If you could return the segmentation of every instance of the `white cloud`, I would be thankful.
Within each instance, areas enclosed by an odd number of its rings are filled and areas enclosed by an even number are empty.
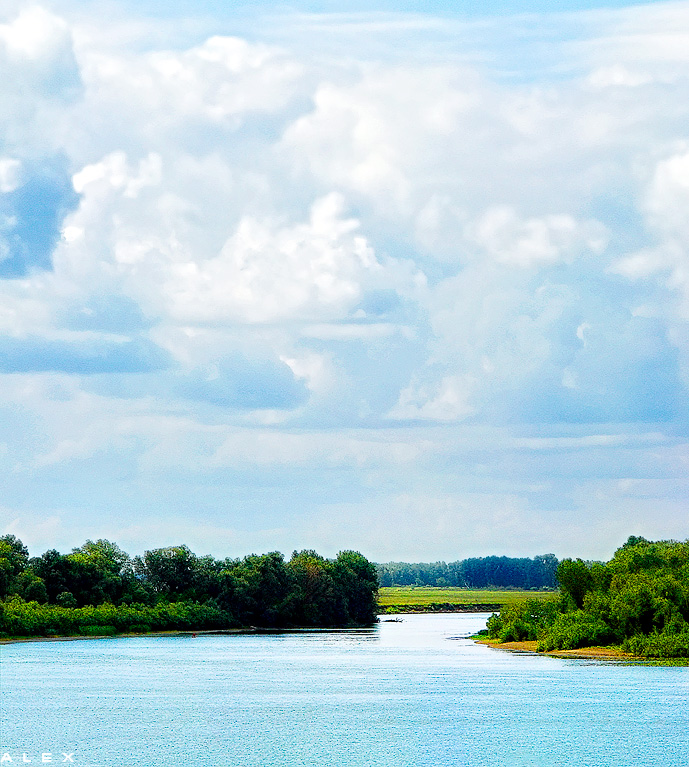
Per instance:
[[[216,322],[220,321],[271,322],[293,318],[310,319],[344,316],[362,295],[362,283],[371,282],[382,269],[366,239],[356,233],[359,225],[356,220],[342,217],[344,202],[340,195],[332,194],[313,203],[308,223],[289,227],[281,227],[248,218],[243,219],[218,256],[201,263],[197,261],[175,264],[163,288],[172,316],[184,322]]]
[[[444,376],[438,385],[434,386],[422,385],[411,385],[403,390],[396,405],[388,414],[389,418],[402,419],[427,419],[439,421],[457,421],[462,420],[476,411],[471,403],[472,395],[477,383],[476,379],[469,376],[454,376]]]
[[[650,83],[653,79],[649,75],[631,71],[623,66],[619,65],[611,65],[613,66],[602,67],[592,72],[588,78],[588,82],[592,87],[601,89],[620,86],[624,87],[633,88]]]
[[[158,154],[151,153],[139,163],[138,169],[133,171],[128,168],[127,159],[124,153],[118,152],[110,155],[99,162],[85,167],[73,176],[72,180],[74,189],[78,194],[93,193],[94,188],[101,187],[110,187],[120,190],[125,198],[136,198],[141,190],[147,186],[158,186],[161,182],[162,161]]]
[[[15,191],[21,184],[21,174],[22,164],[18,159],[4,157],[0,159],[0,192],[5,194]]]
[[[238,466],[281,510],[286,485],[294,497],[314,486],[333,491],[330,507],[352,513],[344,487],[366,499],[376,489],[395,502],[399,547],[414,530],[403,519],[427,520],[426,551],[443,531],[476,518],[475,504],[487,501],[492,525],[514,532],[530,518],[529,487],[543,487],[541,463],[515,492],[500,484],[519,460],[555,462],[564,451],[612,455],[633,480],[635,443],[626,432],[594,427],[582,435],[574,421],[625,417],[681,426],[685,393],[677,382],[676,350],[689,381],[689,340],[683,324],[689,315],[689,158],[686,141],[689,95],[684,37],[689,27],[687,3],[657,3],[634,9],[471,26],[424,17],[283,16],[244,35],[223,36],[213,19],[182,29],[124,19],[105,26],[86,4],[72,17],[17,5],[0,27],[0,191],[1,269],[38,234],[28,215],[45,197],[33,169],[70,174],[79,203],[58,222],[52,262],[0,281],[0,335],[13,339],[122,344],[131,339],[157,344],[171,355],[170,370],[143,374],[3,375],[3,400],[9,410],[3,458],[26,480],[74,476],[72,502],[88,508],[95,497],[87,477],[126,464],[129,486],[158,487],[183,475],[205,499],[209,476],[232,496]],[[441,440],[418,436],[435,423],[463,444],[462,460],[474,448],[467,423],[478,425],[474,440],[504,464],[474,496],[449,487],[430,498],[417,487],[446,482],[457,455]],[[523,420],[558,424],[557,436],[529,435],[516,442],[500,428]],[[537,503],[582,513],[557,477]],[[299,396],[259,404],[273,373],[279,387],[294,384]],[[222,383],[258,406],[239,411],[211,387]],[[248,536],[247,525],[207,524],[207,535]],[[525,23],[533,24],[529,62],[517,41]],[[475,520],[469,528],[485,546],[496,539]],[[470,484],[491,473],[478,465],[462,477]],[[284,534],[285,525],[269,521],[265,540]],[[580,413],[595,393],[601,405],[592,416]],[[139,529],[111,526],[144,537],[154,528],[144,521]],[[585,540],[582,526],[568,529],[572,540]],[[670,448],[660,438],[653,449],[666,457]],[[328,38],[306,44],[316,27]]]
[[[488,256],[505,265],[520,268],[530,268],[553,264],[563,260],[570,261],[582,250],[598,254],[605,248],[606,234],[604,227],[595,221],[581,225],[571,216],[563,214],[520,220],[515,210],[507,205],[488,209],[477,222],[467,227],[467,238],[474,241]]]
[[[62,110],[74,100],[80,89],[79,69],[74,53],[72,33],[69,24],[61,18],[38,6],[24,8],[13,18],[0,26],[0,123],[4,136],[5,150],[30,149],[29,154],[39,153],[47,147],[55,147],[55,134],[64,117]]]
[[[322,183],[343,188],[366,198],[381,217],[392,217],[409,212],[420,192],[418,185],[427,183],[429,172],[440,182],[460,156],[465,159],[476,146],[476,136],[471,133],[483,113],[483,94],[475,73],[450,67],[427,65],[413,68],[395,66],[364,68],[360,77],[353,84],[323,83],[314,93],[314,111],[295,121],[284,134],[282,146],[298,168],[311,174]]]
[[[613,272],[634,280],[641,280],[652,277],[660,279],[670,290],[675,291],[679,299],[676,303],[679,319],[689,319],[689,220],[686,214],[689,209],[689,152],[683,149],[656,163],[646,191],[643,210],[647,217],[649,229],[656,236],[657,244],[632,253],[617,261],[611,268]]]
[[[71,37],[67,22],[38,6],[34,6],[23,10],[12,22],[5,24],[0,24],[0,44],[4,47],[6,55],[12,62],[36,61],[48,63],[54,63],[55,57],[63,54],[65,47],[65,42]]]

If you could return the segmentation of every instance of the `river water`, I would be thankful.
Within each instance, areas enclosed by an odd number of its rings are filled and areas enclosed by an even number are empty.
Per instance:
[[[465,638],[485,625],[486,615],[405,615],[402,622],[382,622],[372,630],[258,635],[148,637],[8,644],[2,647],[0,686],[0,765],[32,763],[72,764],[89,767],[577,767],[689,767],[689,669],[553,658],[507,653],[476,644]]]

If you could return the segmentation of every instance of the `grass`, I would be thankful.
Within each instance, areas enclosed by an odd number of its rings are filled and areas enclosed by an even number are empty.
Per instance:
[[[402,586],[396,587],[380,587],[378,597],[378,602],[381,608],[387,612],[400,611],[404,608],[420,609],[427,608],[431,609],[446,606],[458,607],[463,606],[478,607],[485,604],[486,609],[498,609],[504,605],[530,598],[542,599],[553,595],[553,591],[474,589],[466,589],[450,587]]]

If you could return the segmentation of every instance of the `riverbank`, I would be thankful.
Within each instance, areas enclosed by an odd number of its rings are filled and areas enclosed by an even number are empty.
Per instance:
[[[538,641],[525,641],[501,643],[492,639],[475,639],[475,643],[485,645],[495,649],[516,653],[522,653],[544,655],[551,657],[630,661],[639,662],[645,662],[649,659],[622,652],[619,648],[608,646],[601,646],[581,648],[568,650],[557,650],[545,652],[537,650]]]
[[[204,635],[213,635],[259,633],[259,629],[245,628],[235,628],[233,629],[189,631],[163,631],[140,633],[72,635],[41,637],[8,637],[0,639],[0,645],[16,643],[69,641],[114,638],[159,637],[166,637],[185,636],[194,637]]]
[[[16,643],[37,642],[50,642],[101,639],[125,638],[160,637],[185,637],[194,638],[202,636],[227,635],[280,634],[324,633],[341,632],[356,632],[372,628],[370,626],[347,626],[343,627],[302,627],[280,628],[252,627],[243,627],[224,629],[196,630],[179,630],[127,633],[52,636],[46,637],[10,637],[0,638],[0,645]]]
[[[502,605],[495,603],[458,604],[448,603],[430,603],[426,604],[405,604],[379,605],[381,615],[397,615],[407,613],[490,613],[499,611]]]

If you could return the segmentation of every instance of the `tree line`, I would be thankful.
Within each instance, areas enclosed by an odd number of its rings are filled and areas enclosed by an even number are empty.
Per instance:
[[[538,651],[545,651],[603,645],[617,645],[623,651],[634,655],[661,658],[689,658],[689,542],[665,541],[652,542],[632,535],[608,563],[588,563],[581,560],[566,559],[559,563],[557,570],[560,592],[558,596],[545,601],[529,600],[506,607],[488,620],[487,635],[502,642],[529,640],[537,640]]]
[[[557,587],[556,572],[559,560],[551,553],[530,558],[519,558],[491,556],[465,559],[453,562],[417,563],[391,562],[376,565],[380,586],[449,586],[461,588],[509,588],[532,589],[553,589]]]
[[[328,627],[368,625],[376,621],[378,581],[375,566],[357,551],[343,551],[334,559],[326,559],[312,550],[295,551],[287,562],[280,552],[223,559],[196,555],[185,545],[149,550],[141,556],[131,557],[115,543],[106,540],[88,541],[67,555],[52,549],[32,559],[23,543],[12,534],[0,537],[0,633],[9,636],[32,636],[71,633],[112,633],[182,628],[189,629],[247,627]]]

